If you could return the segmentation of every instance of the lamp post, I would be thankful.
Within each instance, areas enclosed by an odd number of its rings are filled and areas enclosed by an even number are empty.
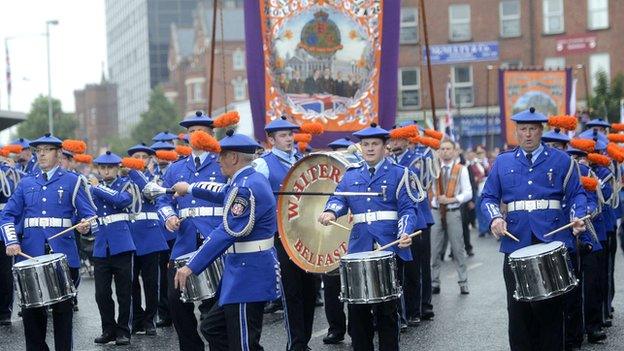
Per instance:
[[[46,32],[47,54],[47,59],[48,81],[48,120],[49,132],[54,135],[54,129],[53,116],[51,94],[51,76],[50,53],[50,25],[58,25],[59,21],[57,20],[48,20],[46,23]]]

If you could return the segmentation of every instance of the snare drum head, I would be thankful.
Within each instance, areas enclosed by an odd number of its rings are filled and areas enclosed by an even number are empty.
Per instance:
[[[547,243],[541,243],[528,246],[517,250],[510,254],[509,258],[512,259],[537,256],[543,254],[554,251],[555,250],[564,247],[564,243],[560,241],[555,241]]]
[[[386,258],[393,256],[393,252],[387,251],[365,251],[367,252],[362,252],[347,254],[341,257],[341,260],[346,261],[355,261],[366,260]]]
[[[43,255],[32,258],[34,259],[29,259],[15,263],[14,267],[19,268],[29,267],[41,265],[43,263],[55,261],[60,259],[64,259],[67,255],[60,253],[53,253],[51,254]]]

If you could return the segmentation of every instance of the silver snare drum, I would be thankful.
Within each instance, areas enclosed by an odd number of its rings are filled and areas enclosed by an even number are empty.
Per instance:
[[[509,255],[509,263],[515,278],[516,284],[516,289],[514,296],[515,300],[530,302],[543,300],[555,297],[563,294],[574,288],[579,283],[573,271],[568,263],[568,253],[563,243],[558,241],[547,243],[542,243],[529,246],[515,251]]]
[[[14,265],[12,270],[16,289],[20,304],[25,309],[47,306],[72,298],[76,296],[76,289],[71,277],[66,255],[59,253],[54,253],[19,262]]]
[[[223,262],[221,257],[219,257],[205,270],[198,275],[193,274],[188,277],[185,289],[182,289],[180,298],[184,303],[191,302],[201,301],[215,296],[223,273]],[[175,267],[178,269],[184,267],[195,253],[194,251],[190,253],[179,257],[175,261]]]
[[[402,292],[401,286],[398,283],[396,273],[396,260],[393,253],[388,251],[372,251],[366,252],[348,254],[341,257],[340,262],[341,292],[340,297],[341,301],[353,304],[371,304],[383,302],[399,298]]]

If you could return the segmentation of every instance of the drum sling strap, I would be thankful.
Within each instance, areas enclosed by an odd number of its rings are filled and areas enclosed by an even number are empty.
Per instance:
[[[460,172],[462,165],[457,162],[452,168],[450,172],[450,176],[445,185],[444,183],[445,179],[444,175],[437,179],[437,194],[445,194],[446,198],[450,198],[454,196]],[[440,214],[441,222],[443,229],[446,230],[447,226],[446,219],[447,205],[438,203],[438,209]],[[444,188],[446,184],[446,192]]]

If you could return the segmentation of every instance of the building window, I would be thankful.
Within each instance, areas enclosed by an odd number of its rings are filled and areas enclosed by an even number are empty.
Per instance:
[[[234,100],[237,101],[241,101],[246,99],[246,88],[247,80],[240,77],[236,78],[238,79],[234,79],[230,82],[233,86],[234,96]]]
[[[521,16],[520,0],[505,0],[500,2],[499,10],[500,24],[500,36],[506,38],[517,37],[521,35],[521,24],[520,20]]]
[[[420,107],[420,73],[418,68],[401,68],[399,71],[399,107],[402,109],[415,109]]]
[[[597,84],[598,80],[598,73],[603,71],[606,75],[608,80],[610,80],[610,57],[608,53],[601,53],[599,54],[594,54],[590,56],[589,64],[589,68],[591,77],[591,88],[594,89]]]
[[[412,7],[406,7],[401,9],[400,37],[400,44],[413,44],[418,43],[419,39],[418,26],[418,13],[416,8]]]
[[[245,52],[238,48],[234,51],[233,56],[233,69],[236,70],[245,70]]]
[[[519,60],[506,60],[508,61],[504,61],[500,64],[500,68],[503,69],[519,69],[523,67],[522,64],[523,63]]]
[[[544,26],[543,34],[558,34],[564,32],[564,9],[563,0],[543,0],[543,28]]]
[[[453,91],[454,105],[457,107],[469,107],[474,105],[473,77],[472,66],[454,66],[452,69],[452,77]]]
[[[609,27],[609,14],[608,9],[609,7],[608,0],[587,0],[588,14],[588,29],[593,30],[600,29],[604,29]]]
[[[457,4],[449,6],[449,39],[452,41],[466,41],[471,39],[470,12],[470,5],[466,4]]]
[[[546,57],[544,63],[544,68],[547,69],[553,70],[564,69],[565,67],[565,58],[563,57]]]
[[[203,86],[201,82],[196,82],[194,83],[193,84],[193,101],[196,102],[201,102],[204,100],[203,97]]]

